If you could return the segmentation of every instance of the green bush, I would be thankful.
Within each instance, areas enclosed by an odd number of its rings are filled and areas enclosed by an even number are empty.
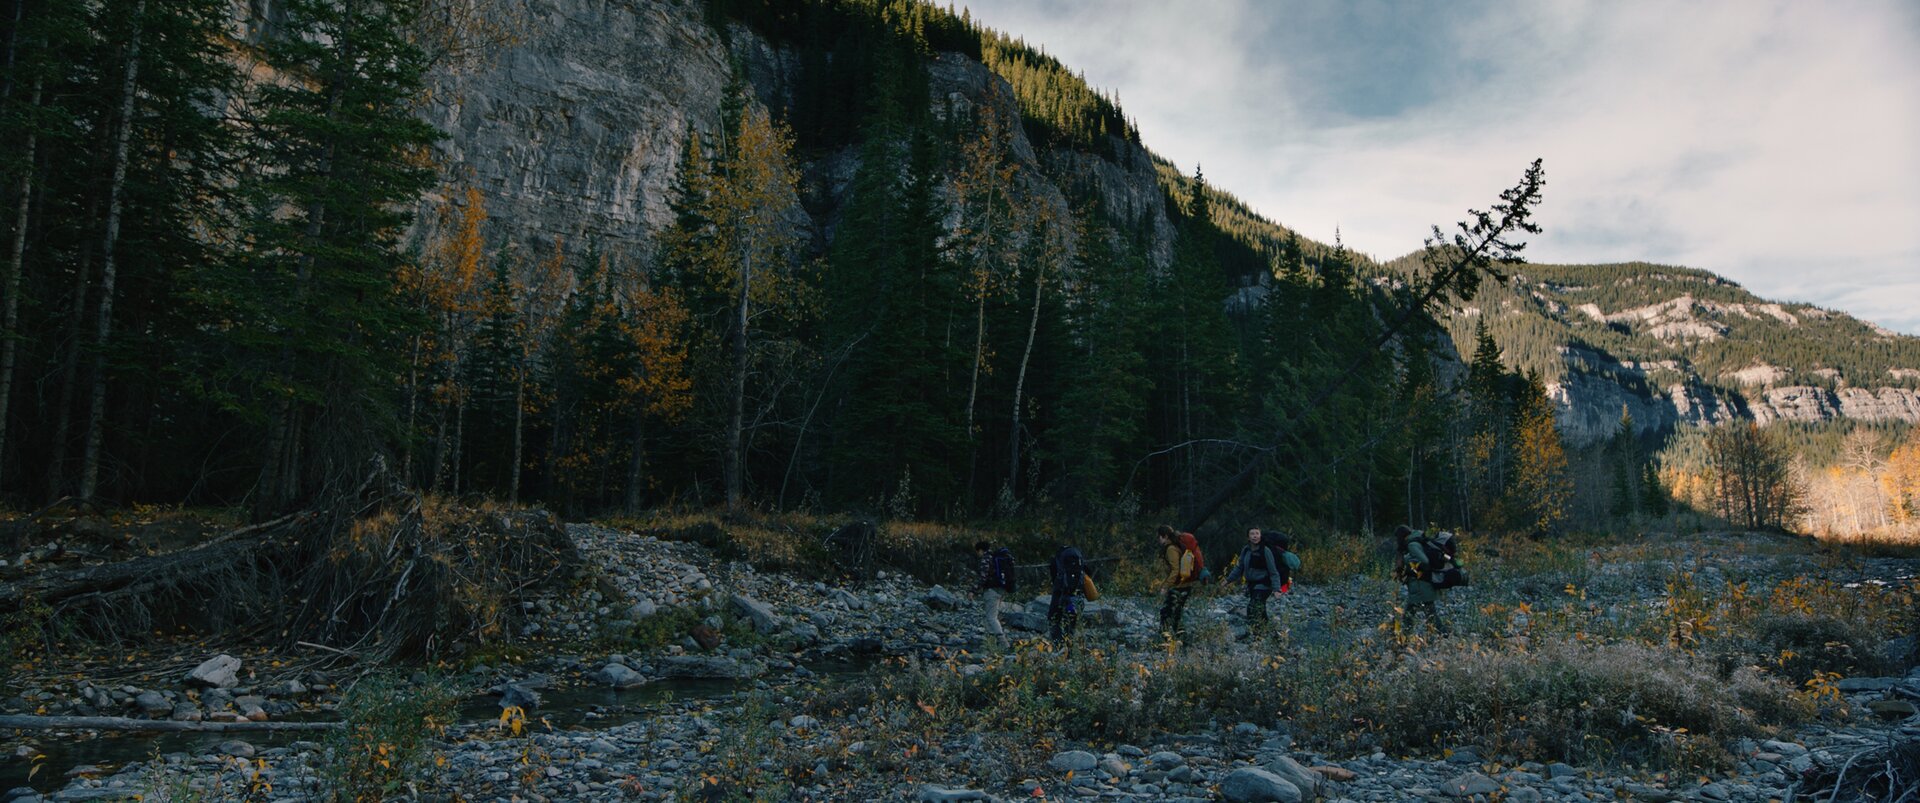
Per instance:
[[[1724,677],[1712,665],[1672,648],[1632,642],[1601,643],[1557,638],[1532,650],[1486,649],[1474,643],[1446,643],[1409,657],[1389,654],[1348,671],[1348,681],[1328,703],[1341,712],[1345,723],[1323,717],[1315,721],[1317,734],[1335,743],[1365,740],[1391,750],[1420,751],[1472,743],[1525,759],[1703,768],[1728,766],[1732,759],[1725,746],[1735,738],[1763,733],[1767,725],[1793,721],[1813,713],[1786,682],[1747,671]]]
[[[423,786],[421,771],[432,764],[428,740],[441,734],[453,719],[455,695],[452,685],[437,676],[415,684],[386,673],[375,673],[356,682],[346,692],[340,706],[346,726],[329,736],[319,773],[330,799],[341,801],[379,801],[389,799],[409,785]]]

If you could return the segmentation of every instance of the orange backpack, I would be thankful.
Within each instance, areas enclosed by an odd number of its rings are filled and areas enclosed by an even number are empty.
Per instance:
[[[1192,574],[1182,578],[1182,583],[1198,579],[1204,582],[1211,575],[1196,537],[1191,532],[1178,532],[1175,541],[1183,551],[1190,553],[1193,557],[1194,570]]]

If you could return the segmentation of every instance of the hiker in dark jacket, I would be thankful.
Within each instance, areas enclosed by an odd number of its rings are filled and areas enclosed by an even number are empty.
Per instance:
[[[1248,544],[1240,551],[1232,569],[1222,581],[1222,586],[1229,585],[1238,580],[1244,582],[1247,596],[1245,623],[1250,638],[1264,634],[1268,622],[1267,605],[1269,597],[1289,579],[1288,565],[1280,555],[1286,551],[1283,536],[1277,543],[1264,543],[1268,540],[1259,527],[1248,530]]]
[[[1048,612],[1050,637],[1056,641],[1071,637],[1077,628],[1079,613],[1078,595],[1082,593],[1085,568],[1084,555],[1074,546],[1065,546],[1056,553],[1049,565],[1049,572],[1052,586]]]
[[[981,600],[985,634],[989,640],[998,640],[1004,633],[999,617],[999,609],[1002,598],[1012,593],[1014,565],[1010,551],[1004,547],[995,548],[989,541],[981,540],[974,545],[977,561],[978,580],[977,589]]]

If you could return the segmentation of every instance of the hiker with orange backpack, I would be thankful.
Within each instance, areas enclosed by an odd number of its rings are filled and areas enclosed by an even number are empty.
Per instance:
[[[1184,612],[1195,586],[1205,581],[1206,563],[1193,533],[1175,531],[1169,524],[1157,527],[1156,536],[1160,544],[1162,559],[1167,568],[1166,589],[1159,615],[1160,629],[1164,635],[1177,641],[1184,639]]]

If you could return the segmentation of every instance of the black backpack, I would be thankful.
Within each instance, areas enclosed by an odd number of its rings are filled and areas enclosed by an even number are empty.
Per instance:
[[[1081,593],[1084,571],[1084,560],[1082,555],[1076,548],[1068,547],[1057,553],[1051,564],[1053,584],[1052,593],[1070,595]]]
[[[1015,566],[1010,550],[1004,546],[995,549],[991,555],[991,567],[993,581],[1009,595],[1013,595],[1015,588]]]
[[[1422,576],[1434,585],[1437,590],[1468,585],[1469,581],[1463,569],[1458,566],[1457,561],[1459,539],[1455,537],[1442,542],[1425,539],[1418,540],[1424,553],[1428,556],[1428,565],[1421,567]]]

